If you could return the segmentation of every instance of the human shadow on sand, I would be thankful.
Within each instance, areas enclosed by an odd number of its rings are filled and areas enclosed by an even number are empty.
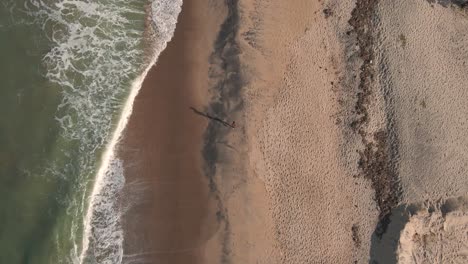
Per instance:
[[[211,115],[207,113],[202,112],[194,108],[195,107],[190,107],[191,110],[196,114],[201,116],[212,120],[218,122],[227,127],[234,128],[235,128],[235,122],[229,123],[217,117]]]

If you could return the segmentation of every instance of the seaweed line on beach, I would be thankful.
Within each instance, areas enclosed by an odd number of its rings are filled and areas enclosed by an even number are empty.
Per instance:
[[[378,131],[367,131],[367,126],[370,118],[369,109],[370,100],[373,93],[372,86],[375,80],[376,75],[375,64],[375,55],[374,50],[376,37],[373,31],[375,23],[376,9],[378,2],[377,0],[357,0],[355,8],[353,9],[351,18],[348,22],[353,28],[357,38],[357,44],[359,47],[359,55],[363,62],[360,68],[359,81],[357,95],[357,100],[354,108],[355,118],[350,124],[353,131],[359,134],[365,149],[359,152],[360,157],[358,165],[363,177],[369,179],[375,192],[375,200],[379,209],[379,221],[375,233],[380,239],[385,232],[390,222],[391,210],[398,205],[400,198],[400,187],[396,167],[396,158],[398,154],[398,146],[396,143],[396,135],[393,128],[393,111],[388,111],[391,100],[384,95],[385,102],[386,128]]]
[[[210,113],[222,120],[227,120],[230,118],[242,108],[243,104],[241,93],[241,89],[243,85],[243,81],[240,75],[240,62],[239,57],[240,49],[237,42],[237,36],[239,28],[239,19],[238,0],[225,0],[225,4],[228,10],[228,13],[225,20],[221,26],[220,31],[214,45],[214,50],[210,57],[210,64],[209,77],[216,82],[214,86],[209,88],[213,94],[213,96],[205,111]],[[217,218],[219,223],[224,225],[221,263],[230,263],[230,250],[229,246],[230,236],[230,227],[227,209],[223,203],[216,179],[217,173],[217,165],[220,161],[221,151],[219,142],[224,140],[232,128],[221,125],[211,119],[205,132],[205,136],[203,152],[203,156],[205,163],[204,169],[206,174],[209,179],[210,191],[214,196],[218,204]],[[236,130],[243,129],[242,127],[237,127]]]

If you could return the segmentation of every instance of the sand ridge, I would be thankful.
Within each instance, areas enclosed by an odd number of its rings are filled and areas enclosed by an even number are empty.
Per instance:
[[[468,214],[466,201],[460,200],[456,201],[457,205],[457,209],[445,210],[440,208],[432,210],[423,209],[416,212],[412,215],[402,231],[397,252],[398,257],[397,261],[402,264],[413,263],[464,263],[468,261],[468,236],[465,234],[468,227]]]

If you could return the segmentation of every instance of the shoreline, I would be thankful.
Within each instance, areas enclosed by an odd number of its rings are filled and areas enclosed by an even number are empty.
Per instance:
[[[145,9],[147,18],[145,22],[147,29],[144,34],[145,42],[150,38],[154,42],[150,44],[152,51],[150,52],[144,51],[150,56],[146,67],[138,77],[132,81],[129,95],[126,99],[116,126],[113,132],[110,140],[106,147],[104,148],[98,170],[95,177],[85,215],[83,219],[83,229],[82,248],[78,258],[79,262],[83,263],[86,259],[91,237],[94,236],[93,232],[96,232],[91,223],[96,214],[104,213],[100,210],[119,210],[113,208],[117,205],[112,203],[111,208],[100,208],[97,204],[102,203],[102,199],[111,198],[103,196],[103,192],[117,192],[121,191],[120,189],[114,190],[115,189],[108,190],[110,182],[115,183],[117,177],[124,178],[121,163],[117,154],[119,150],[120,141],[123,137],[134,108],[135,99],[138,95],[148,74],[157,61],[161,53],[173,36],[169,34],[164,35],[159,32],[160,39],[155,39],[153,35],[157,31],[151,26],[153,15],[148,13],[153,11],[149,4]],[[178,13],[175,7],[175,14],[166,14],[175,16],[175,21],[173,25],[170,24],[171,21],[167,21],[165,25],[169,28],[174,27],[177,22]],[[114,220],[118,222],[105,223],[116,228],[120,228],[118,221]],[[121,246],[122,241],[113,241],[117,247]],[[116,214],[120,217],[120,212],[104,212]],[[113,234],[121,230],[110,230]],[[100,239],[98,236],[97,241],[103,243]]]

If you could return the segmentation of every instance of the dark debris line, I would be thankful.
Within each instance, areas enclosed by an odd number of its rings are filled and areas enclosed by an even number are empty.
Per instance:
[[[361,140],[365,147],[360,153],[360,159],[358,165],[363,177],[372,181],[372,186],[375,191],[375,200],[379,208],[379,223],[374,233],[380,238],[386,231],[390,222],[391,210],[400,202],[400,187],[395,167],[395,158],[393,154],[394,142],[391,142],[392,137],[388,131],[383,130],[370,134],[366,131],[366,127],[369,122],[369,117],[368,107],[372,93],[372,84],[374,83],[376,72],[374,67],[375,59],[374,49],[376,36],[374,30],[375,11],[377,6],[378,0],[358,0],[354,9],[349,23],[357,37],[357,43],[360,49],[359,54],[363,62],[360,68],[359,84],[357,94],[357,99],[354,110],[356,117],[350,124],[353,131],[361,136]],[[370,136],[373,140],[368,139]]]
[[[239,56],[240,50],[236,39],[239,29],[239,19],[238,0],[224,0],[228,10],[227,16],[221,27],[217,38],[215,42],[214,51],[210,57],[210,63],[212,66],[209,73],[211,79],[218,81],[211,89],[216,95],[205,110],[206,113],[212,113],[212,115],[207,115],[211,120],[205,132],[205,144],[202,152],[205,163],[205,172],[209,180],[209,187],[217,202],[218,206],[218,210],[216,214],[218,221],[223,224],[223,232],[222,255],[219,263],[226,264],[231,263],[230,257],[231,251],[229,247],[230,241],[230,225],[227,208],[224,206],[216,179],[217,175],[216,172],[220,154],[218,142],[223,140],[230,131],[218,125],[221,123],[233,129],[235,123],[228,123],[224,121],[228,117],[241,110],[243,106],[241,91],[244,82],[241,77]]]

